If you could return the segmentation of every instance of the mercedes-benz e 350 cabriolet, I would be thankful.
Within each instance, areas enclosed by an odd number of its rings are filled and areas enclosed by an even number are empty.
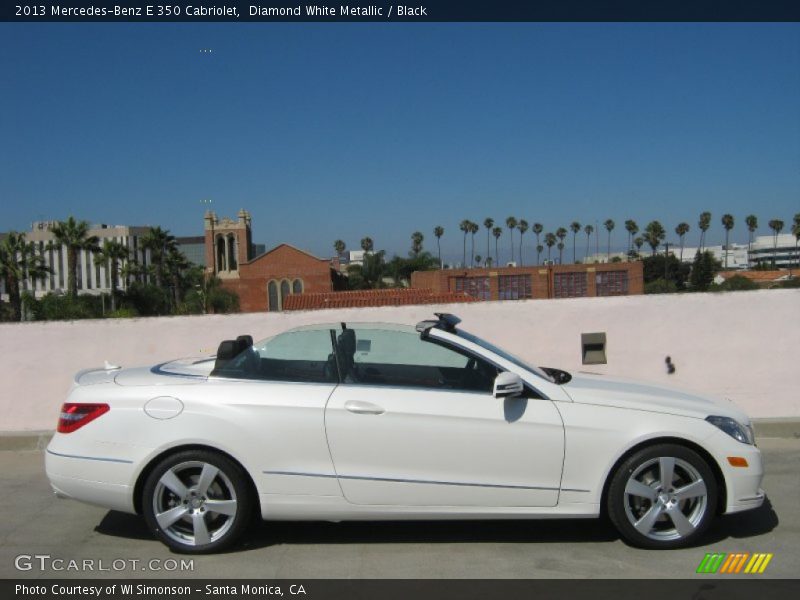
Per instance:
[[[237,541],[257,513],[265,520],[347,520],[589,518],[607,515],[627,543],[646,548],[673,548],[696,542],[717,515],[752,509],[763,504],[762,463],[748,417],[727,401],[717,401],[673,389],[531,365],[458,327],[459,319],[446,313],[415,325],[340,323],[299,327],[254,344],[250,335],[222,342],[215,357],[178,360],[147,368],[104,367],[78,373],[46,453],[46,472],[57,495],[143,516],[154,535],[176,551],[193,553],[217,551]]]

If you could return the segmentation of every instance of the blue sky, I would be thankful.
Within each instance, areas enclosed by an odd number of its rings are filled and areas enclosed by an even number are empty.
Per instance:
[[[576,219],[583,223],[615,219],[615,246],[624,243],[623,220],[661,220],[670,232],[682,219],[693,225],[687,243],[696,244],[697,216],[703,209],[713,212],[712,243],[723,239],[719,216],[728,211],[737,218],[733,239],[745,241],[744,215],[757,213],[765,235],[769,218],[789,219],[800,210],[800,24],[10,24],[0,24],[0,165],[0,230],[27,229],[32,220],[74,216],[95,222],[162,225],[178,235],[200,234],[206,197],[217,214],[234,216],[241,206],[253,213],[255,241],[271,245],[285,241],[327,256],[336,237],[354,248],[369,234],[379,248],[406,253],[413,230],[423,231],[428,249],[434,249],[433,226],[445,226],[445,255],[461,256],[460,219],[516,216],[553,230]]]

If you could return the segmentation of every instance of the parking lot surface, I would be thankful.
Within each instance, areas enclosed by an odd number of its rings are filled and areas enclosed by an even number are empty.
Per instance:
[[[773,553],[765,574],[746,577],[799,577],[800,550],[800,439],[766,438],[758,441],[765,455],[767,502],[758,510],[718,519],[701,546],[673,551],[646,551],[629,547],[619,540],[611,526],[601,520],[478,521],[365,523],[284,522],[256,525],[239,548],[220,555],[187,557],[173,554],[150,536],[141,518],[55,498],[44,475],[42,451],[0,452],[3,492],[0,496],[0,578],[168,577],[217,578],[228,577],[283,579],[316,578],[654,578],[726,577],[694,573],[707,552]],[[193,561],[181,571],[181,558]]]

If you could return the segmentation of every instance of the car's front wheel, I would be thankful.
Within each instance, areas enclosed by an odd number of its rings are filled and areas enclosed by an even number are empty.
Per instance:
[[[717,500],[717,483],[711,468],[699,454],[689,448],[674,444],[661,444],[640,449],[623,462],[613,476],[607,498],[608,514],[623,539],[635,546],[656,549],[678,548],[694,543],[710,525],[715,515]]]
[[[142,509],[146,522],[156,536],[175,551],[185,553],[202,553],[219,551],[233,543],[240,537],[247,525],[252,511],[252,500],[247,478],[240,466],[225,456],[207,450],[189,450],[174,454],[164,459],[150,472],[143,487]]]

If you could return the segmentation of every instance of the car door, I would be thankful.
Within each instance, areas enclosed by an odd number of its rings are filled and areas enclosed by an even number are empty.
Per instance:
[[[553,506],[557,504],[564,450],[563,423],[553,402],[535,396],[497,400],[492,393],[492,383],[498,369],[484,359],[421,336],[413,331],[376,326],[350,328],[350,343],[340,337],[340,365],[343,369],[342,381],[328,400],[325,414],[328,443],[342,491],[349,502],[361,505],[450,506]]]
[[[325,437],[324,420],[325,406],[338,381],[330,327],[321,326],[292,330],[262,341],[242,352],[229,362],[214,369],[208,383],[217,402],[211,407],[218,412],[220,429],[228,428],[233,420],[240,435],[233,443],[247,452],[252,474],[260,488],[274,495],[341,495]]]

